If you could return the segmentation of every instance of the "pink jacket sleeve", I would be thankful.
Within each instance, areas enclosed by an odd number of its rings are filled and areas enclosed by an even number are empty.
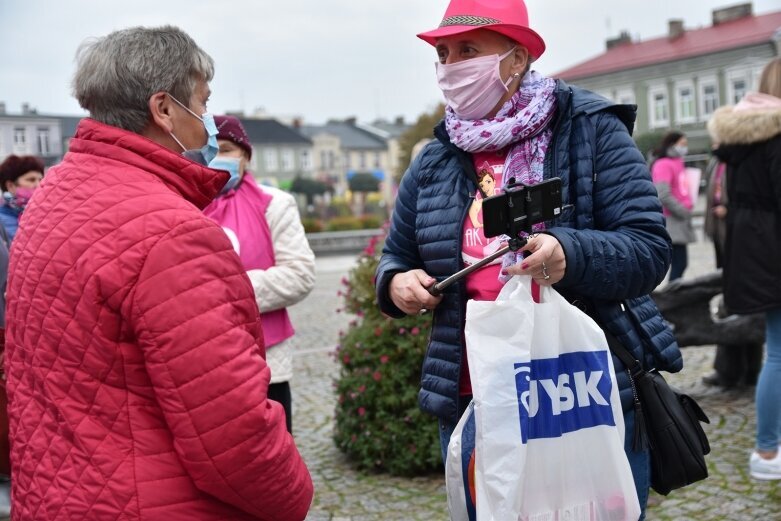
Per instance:
[[[305,518],[313,497],[313,487],[310,475],[291,437],[286,431],[283,408],[266,398],[270,373],[263,357],[263,343],[259,317],[252,288],[243,269],[228,240],[216,225],[204,219],[181,223],[151,247],[132,297],[133,325],[152,385],[172,435],[178,456],[199,489],[263,520],[300,520]]]

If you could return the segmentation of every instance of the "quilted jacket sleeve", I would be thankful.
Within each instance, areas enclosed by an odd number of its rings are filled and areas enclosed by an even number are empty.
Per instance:
[[[309,473],[286,429],[283,408],[266,398],[270,373],[262,355],[262,335],[254,295],[240,262],[221,230],[206,219],[195,219],[178,225],[150,248],[132,297],[132,322],[153,388],[173,438],[178,457],[199,489],[263,520],[304,520],[313,496],[313,487]]]
[[[399,187],[389,231],[383,249],[383,253],[376,272],[376,289],[379,307],[382,312],[394,318],[400,318],[406,315],[393,302],[389,295],[389,284],[395,274],[413,269],[421,268],[423,263],[419,255],[416,236],[418,181],[422,162],[426,152],[425,148],[413,162],[403,177]]]
[[[663,279],[670,263],[671,241],[666,230],[659,200],[646,164],[623,123],[613,114],[603,113],[596,118],[596,180],[593,190],[593,207],[594,229],[579,230],[567,228],[552,228],[548,231],[562,244],[567,262],[565,276],[557,285],[588,297],[610,300],[622,300],[649,294]]]
[[[272,237],[275,261],[275,266],[264,270],[258,269],[247,272],[253,287],[257,304],[262,313],[290,306],[304,299],[311,291],[315,282],[315,256],[308,244],[295,200],[291,195],[282,191],[275,191],[272,200],[266,212],[267,219]]]

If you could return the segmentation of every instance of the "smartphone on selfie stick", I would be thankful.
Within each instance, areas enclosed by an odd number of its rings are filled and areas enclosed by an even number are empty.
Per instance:
[[[483,214],[484,233],[487,238],[502,235],[510,237],[506,246],[478,262],[463,269],[428,288],[430,295],[439,296],[449,286],[476,270],[488,264],[510,251],[517,251],[525,245],[528,240],[521,233],[531,234],[533,225],[558,217],[562,210],[561,178],[551,178],[535,185],[527,185],[515,182],[515,178],[510,178],[505,189],[504,193],[484,199],[482,208]]]

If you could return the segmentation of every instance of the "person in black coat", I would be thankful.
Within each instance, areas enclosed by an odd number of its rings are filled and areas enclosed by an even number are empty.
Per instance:
[[[750,473],[757,479],[781,479],[781,453],[778,448],[781,437],[781,303],[781,57],[766,65],[761,77],[759,92],[747,94],[737,105],[718,109],[709,123],[710,136],[721,145],[715,154],[727,165],[727,192],[730,205],[728,212],[724,260],[724,290],[725,304],[731,313],[745,314],[761,312],[766,315],[766,358],[756,389],[757,424],[756,447],[750,458]]]

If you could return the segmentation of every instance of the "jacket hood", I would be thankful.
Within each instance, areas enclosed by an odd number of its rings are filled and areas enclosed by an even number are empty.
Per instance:
[[[716,111],[708,123],[708,130],[713,141],[723,145],[747,145],[764,142],[781,133],[781,109],[748,110],[736,111],[734,106],[723,106]]]

